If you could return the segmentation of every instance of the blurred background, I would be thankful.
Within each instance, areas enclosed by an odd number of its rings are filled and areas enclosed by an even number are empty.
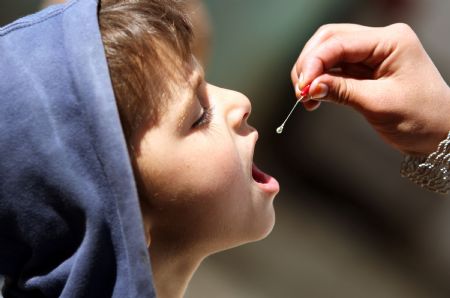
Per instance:
[[[321,24],[345,22],[374,26],[383,26],[398,22],[408,23],[415,31],[446,81],[450,82],[450,17],[450,0],[248,0],[244,1],[232,0],[192,0],[191,8],[198,37],[197,52],[207,69],[207,79],[214,84],[243,92],[252,100],[253,110],[250,122],[261,132],[254,159],[259,167],[276,177],[282,186],[275,202],[277,222],[271,235],[265,240],[211,256],[203,263],[190,284],[186,297],[244,298],[293,297],[325,298],[330,297],[423,297],[429,298],[450,297],[450,196],[439,196],[421,189],[398,176],[402,155],[383,143],[361,117],[348,108],[324,103],[317,111],[310,113],[297,108],[281,136],[274,133],[296,100],[290,80],[290,71],[304,44]],[[0,4],[0,26],[36,10],[52,1],[2,0]]]

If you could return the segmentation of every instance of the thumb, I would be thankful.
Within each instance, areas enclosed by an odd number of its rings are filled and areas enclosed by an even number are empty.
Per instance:
[[[350,78],[329,74],[323,74],[312,81],[309,93],[311,99],[323,101],[331,101],[340,104],[351,106],[355,108],[365,110],[370,109],[377,97],[377,93],[380,91],[375,88],[373,80],[365,80]]]

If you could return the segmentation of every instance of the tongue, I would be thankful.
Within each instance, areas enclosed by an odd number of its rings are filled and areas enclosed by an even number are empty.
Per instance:
[[[256,182],[261,183],[263,184],[268,182],[268,175],[263,172],[256,167],[257,166],[253,164],[252,170],[252,174],[253,178]]]

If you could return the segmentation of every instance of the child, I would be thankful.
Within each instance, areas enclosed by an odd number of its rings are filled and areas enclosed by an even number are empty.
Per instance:
[[[111,1],[77,0],[18,21],[0,31],[1,71],[8,71],[8,79],[0,82],[1,105],[0,220],[0,274],[7,276],[4,297],[154,297],[154,287],[159,297],[182,297],[191,276],[204,258],[213,253],[265,237],[272,229],[274,222],[273,198],[280,189],[276,180],[256,168],[251,160],[258,134],[247,122],[251,109],[250,102],[243,94],[206,84],[201,66],[191,54],[192,29],[178,0],[157,0]],[[150,273],[149,255],[151,259],[153,278]]]

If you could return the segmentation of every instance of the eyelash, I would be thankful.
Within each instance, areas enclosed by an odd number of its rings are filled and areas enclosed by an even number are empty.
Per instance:
[[[203,112],[201,116],[193,123],[192,128],[196,128],[202,126],[208,125],[211,122],[213,114],[213,108],[211,107],[206,107],[208,108],[203,108]]]

